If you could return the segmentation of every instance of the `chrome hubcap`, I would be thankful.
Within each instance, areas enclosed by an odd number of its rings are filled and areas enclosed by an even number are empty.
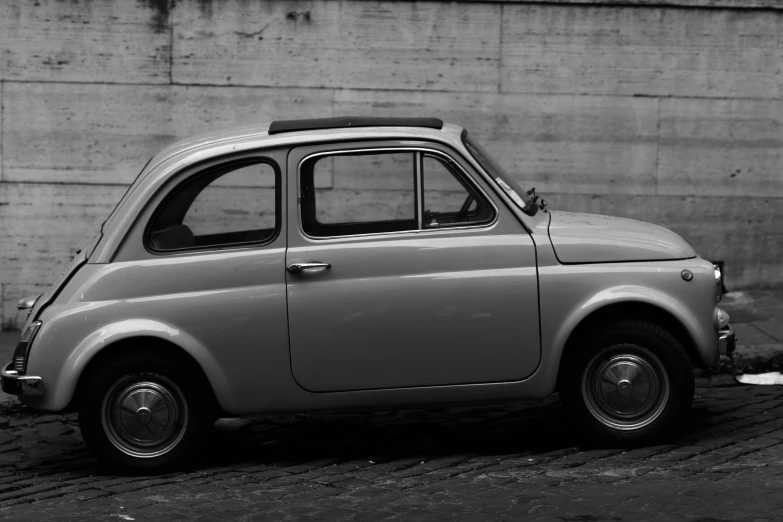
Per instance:
[[[617,385],[617,390],[620,395],[624,397],[627,397],[631,395],[633,391],[633,384],[629,380],[623,379]]]
[[[629,344],[611,346],[603,350],[591,359],[583,376],[582,389],[586,404],[593,416],[605,425],[614,429],[627,430],[639,429],[650,424],[661,415],[667,404],[670,392],[669,380],[664,367],[658,358],[648,350],[638,346]]]
[[[141,424],[147,424],[151,419],[152,414],[151,410],[145,407],[140,407],[136,413],[136,420]]]
[[[127,375],[115,383],[104,398],[102,410],[102,424],[109,440],[117,449],[130,456],[141,458],[150,458],[162,455],[173,449],[181,440],[185,433],[188,420],[188,408],[184,396],[178,387],[168,379],[159,375]]]

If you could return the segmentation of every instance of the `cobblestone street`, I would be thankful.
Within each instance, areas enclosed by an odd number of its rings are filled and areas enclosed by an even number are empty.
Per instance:
[[[783,387],[737,386],[731,376],[701,377],[691,419],[683,434],[666,445],[630,450],[578,449],[573,438],[579,428],[570,424],[557,398],[530,405],[440,410],[293,416],[218,423],[212,452],[204,462],[190,472],[154,477],[121,477],[102,474],[83,445],[74,415],[32,415],[19,406],[6,406],[0,417],[0,518],[34,520],[148,520],[152,519],[259,520],[362,520],[519,519],[565,521],[642,520],[780,520],[783,497]]]

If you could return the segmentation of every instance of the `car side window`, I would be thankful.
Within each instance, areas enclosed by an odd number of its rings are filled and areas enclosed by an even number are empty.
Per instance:
[[[422,227],[427,229],[477,224],[491,221],[493,217],[493,210],[487,202],[450,164],[440,157],[425,153],[422,162],[422,186],[423,212]]]
[[[300,170],[302,226],[305,233],[314,237],[326,237],[413,230],[417,229],[415,152],[390,152],[339,154],[313,157],[303,163]]]
[[[171,251],[267,242],[276,236],[279,225],[278,211],[279,191],[279,176],[277,168],[266,160],[243,160],[209,169],[192,177],[172,191],[154,214],[146,236],[147,245],[154,251]]]

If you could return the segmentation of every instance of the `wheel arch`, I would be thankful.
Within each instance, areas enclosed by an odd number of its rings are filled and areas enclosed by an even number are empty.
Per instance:
[[[573,352],[579,349],[579,340],[588,335],[590,331],[614,321],[625,319],[639,319],[649,321],[665,329],[680,342],[694,367],[704,367],[705,365],[694,338],[684,322],[671,311],[659,305],[643,301],[625,300],[618,302],[613,302],[592,311],[582,318],[568,336],[563,349],[558,366],[558,378],[556,387],[559,391],[562,365],[566,363]]]
[[[143,345],[145,349],[153,349],[157,351],[164,357],[174,359],[183,365],[187,365],[191,372],[196,373],[211,393],[216,405],[217,401],[214,389],[208,377],[199,363],[191,354],[179,346],[170,341],[151,336],[129,337],[119,340],[104,347],[99,351],[88,361],[82,370],[76,384],[68,409],[72,410],[76,408],[83,392],[84,385],[93,373],[99,369],[105,361],[111,358],[125,355],[132,356],[134,352],[139,350],[139,344]]]
[[[134,350],[138,350],[139,344],[158,350],[167,356],[175,358],[189,365],[203,377],[205,382],[210,388],[217,405],[222,409],[226,395],[229,391],[228,380],[212,355],[194,339],[180,330],[150,320],[129,320],[107,326],[87,337],[71,354],[64,366],[67,372],[74,377],[68,390],[60,390],[69,396],[68,409],[72,409],[76,404],[83,384],[92,371],[100,367],[101,361],[125,353],[132,356]]]

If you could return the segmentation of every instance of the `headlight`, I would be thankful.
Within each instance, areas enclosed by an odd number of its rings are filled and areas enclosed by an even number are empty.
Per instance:
[[[15,350],[13,360],[14,368],[19,374],[23,374],[26,370],[26,365],[30,347],[41,325],[41,321],[34,321],[26,326],[22,332],[18,343]]]
[[[717,330],[721,330],[728,326],[730,319],[730,317],[728,313],[722,309],[716,307],[715,312],[715,324]]]
[[[722,276],[721,271],[718,265],[713,265],[714,270],[714,274],[716,286],[716,302],[720,301],[722,297],[722,283],[721,285]]]

